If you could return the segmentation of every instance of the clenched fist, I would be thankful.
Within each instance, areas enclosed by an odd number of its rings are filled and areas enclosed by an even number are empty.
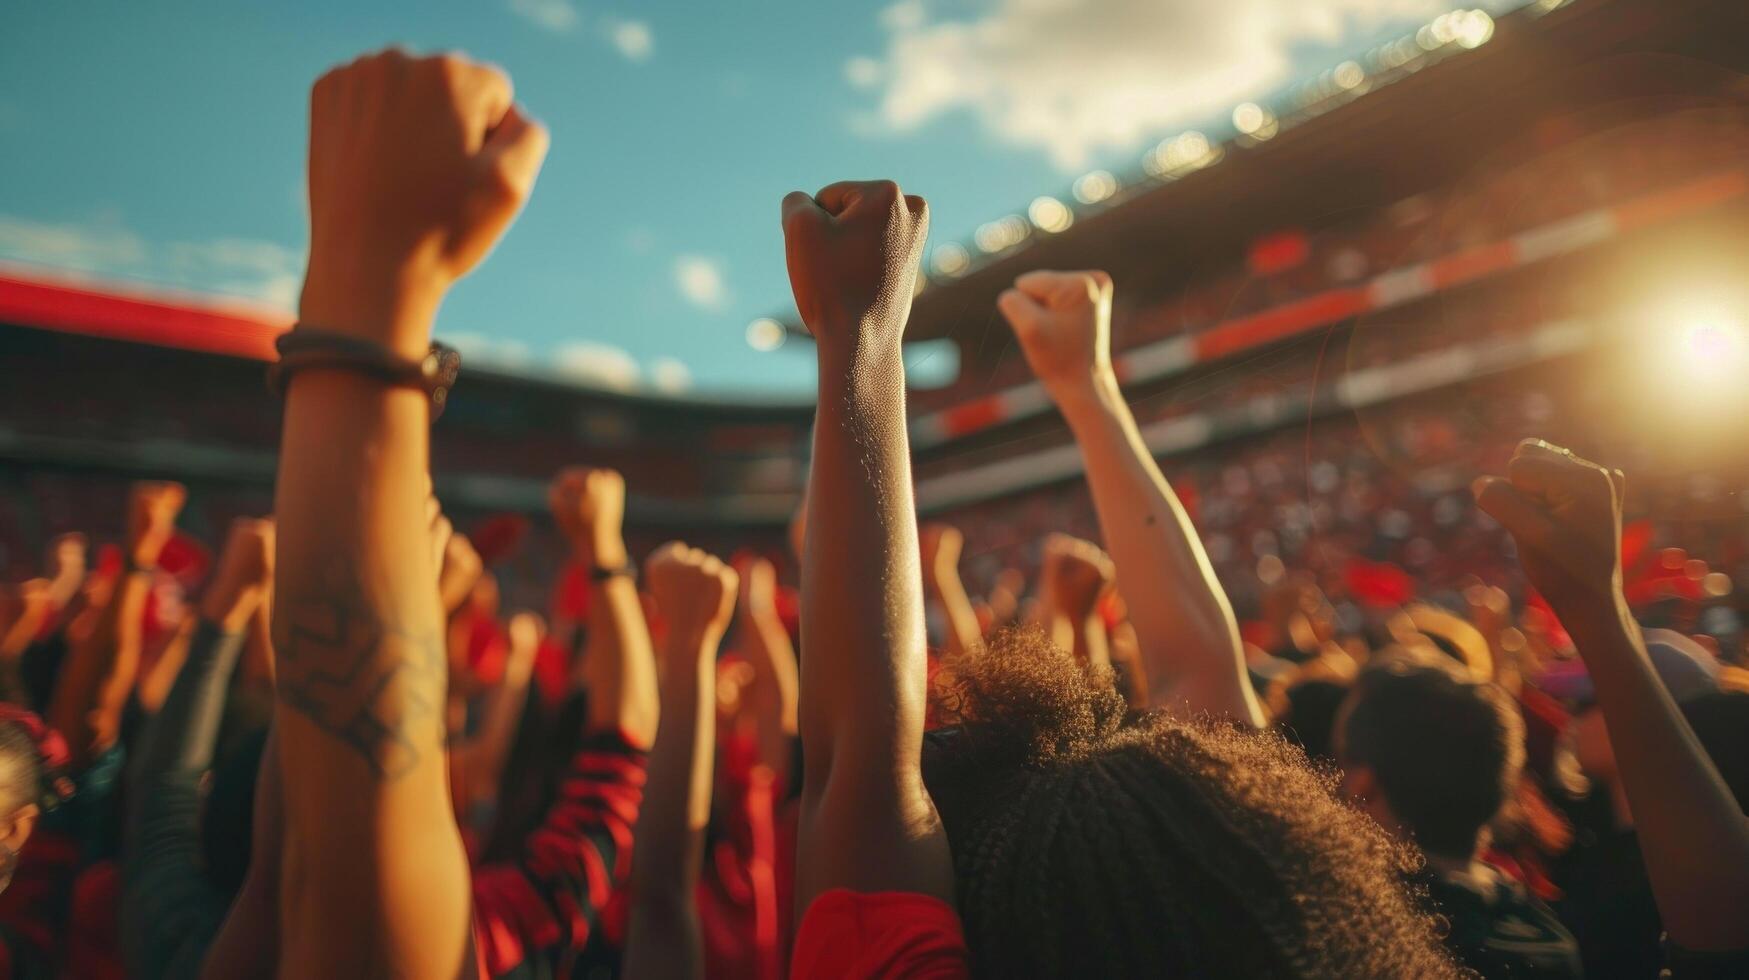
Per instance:
[[[513,219],[531,189],[547,149],[548,134],[514,105],[511,82],[501,71],[454,54],[417,58],[391,48],[331,70],[316,82],[311,92],[308,190],[311,222],[309,263],[300,318],[314,327],[350,333],[384,344],[412,359],[424,356],[429,340],[430,319],[444,290],[479,262]]]
[[[1054,399],[1060,402],[1112,377],[1110,354],[1110,317],[1113,281],[1105,271],[1093,270],[1071,272],[1035,271],[1022,275],[998,298],[998,306],[1016,334],[1030,368]]]
[[[175,533],[175,521],[186,500],[186,490],[181,484],[172,482],[143,482],[134,484],[130,494],[126,554],[135,568],[155,568],[161,551]]]
[[[622,568],[626,561],[623,540],[623,521],[626,491],[624,479],[617,471],[578,466],[562,469],[549,486],[549,505],[560,530],[572,544],[574,552],[579,560],[600,568]]]
[[[1114,564],[1103,550],[1093,543],[1061,534],[1054,534],[1046,538],[1040,586],[1041,595],[1054,611],[1076,624],[1084,622],[1093,614],[1100,600],[1115,582]]]
[[[1621,582],[1620,554],[1621,502],[1626,480],[1620,470],[1609,470],[1541,440],[1527,439],[1519,445],[1504,477],[1482,477],[1473,486],[1480,507],[1504,526],[1515,540],[1521,562],[1530,581],[1560,616],[1619,597]]]
[[[647,559],[644,581],[668,627],[669,636],[689,643],[704,643],[713,653],[729,622],[735,605],[738,577],[734,570],[714,556],[679,542],[671,542],[658,549]]]
[[[868,341],[896,346],[901,339],[910,308],[921,251],[927,235],[928,211],[923,198],[903,195],[897,185],[889,181],[835,183],[813,196],[797,191],[786,196],[782,206],[787,265],[799,314],[824,353],[849,353]]]

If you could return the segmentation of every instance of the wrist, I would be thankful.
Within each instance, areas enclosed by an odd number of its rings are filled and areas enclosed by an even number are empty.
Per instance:
[[[428,353],[433,322],[448,285],[442,274],[417,262],[385,265],[331,258],[313,249],[299,304],[299,321],[321,329],[379,343],[406,359],[418,361]]]
[[[1057,381],[1047,386],[1048,392],[1062,414],[1072,423],[1081,419],[1109,414],[1115,406],[1123,404],[1121,388],[1112,370],[1107,366],[1092,371],[1071,381]]]
[[[623,570],[629,567],[629,557],[622,535],[615,531],[597,530],[590,529],[580,536],[574,546],[577,561],[595,572]]]

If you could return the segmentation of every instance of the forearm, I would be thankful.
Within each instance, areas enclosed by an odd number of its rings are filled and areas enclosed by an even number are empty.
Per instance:
[[[121,714],[138,668],[140,623],[151,580],[146,572],[130,571],[123,574],[107,604],[98,613],[93,628],[74,645],[56,683],[48,722],[66,737],[75,768],[83,766],[112,745],[118,733]]]
[[[798,678],[796,657],[789,636],[775,610],[752,612],[744,621],[754,667],[754,680],[745,693],[756,720],[760,762],[777,774],[787,774],[791,759],[791,742],[797,735]]]
[[[242,632],[226,632],[218,625],[203,618],[188,646],[184,666],[147,733],[143,752],[136,769],[137,778],[148,779],[162,772],[177,770],[199,771],[208,768],[226,704],[229,685],[244,639]]]
[[[279,549],[273,629],[278,671],[278,728],[288,839],[306,856],[287,859],[300,872],[284,881],[282,920],[302,935],[321,939],[287,946],[282,967],[292,972],[324,972],[342,962],[394,962],[418,972],[458,973],[466,959],[468,920],[467,869],[447,790],[442,709],[447,685],[443,624],[424,510],[429,410],[423,393],[340,372],[308,371],[294,378],[287,399],[276,501]]]
[[[148,716],[159,712],[187,661],[190,645],[199,623],[197,617],[188,617],[178,628],[177,632],[164,647],[150,667],[140,674],[135,693],[135,698],[141,710]]]
[[[1615,754],[1664,926],[1674,942],[1690,950],[1735,950],[1749,947],[1749,822],[1654,671],[1638,628],[1619,596],[1614,604],[1559,613],[1587,664]]]
[[[589,610],[589,630],[581,669],[588,691],[588,724],[591,731],[623,731],[637,748],[648,748],[656,733],[659,698],[651,640],[636,587],[628,577],[616,576],[596,585]]]
[[[644,805],[636,832],[632,870],[633,909],[626,962],[628,976],[702,977],[702,946],[694,896],[704,851],[704,829],[709,819],[714,751],[714,640],[678,637],[669,640],[661,697],[661,721],[649,759]]]
[[[865,355],[872,363],[845,369],[823,369],[811,475],[804,581],[831,585],[802,590],[803,647],[817,655],[801,678],[801,723],[808,746],[809,767],[830,764],[841,735],[875,753],[913,758],[920,744],[926,679],[925,642],[918,552],[903,410],[903,369],[897,351]]]
[[[480,732],[472,748],[471,777],[475,799],[490,799],[496,795],[496,788],[512,743],[515,731],[527,702],[529,683],[527,679],[507,680],[493,690],[486,706]]]
[[[1111,667],[1109,642],[1104,623],[1097,615],[1090,615],[1083,618],[1074,631],[1073,653],[1079,663],[1098,670],[1105,670]]]
[[[962,656],[981,645],[982,634],[977,615],[956,569],[942,569],[931,572],[929,581],[931,594],[940,604],[947,620],[946,653],[952,657]]]
[[[1264,718],[1245,671],[1236,620],[1191,521],[1145,445],[1115,380],[1107,377],[1079,396],[1062,400],[1061,407],[1081,449],[1103,537],[1114,561],[1119,585],[1127,599],[1152,688],[1150,700],[1154,705],[1230,717],[1260,727]]]

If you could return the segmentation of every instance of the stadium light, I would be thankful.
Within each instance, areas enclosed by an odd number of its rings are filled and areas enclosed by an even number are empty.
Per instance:
[[[1702,317],[1687,322],[1678,331],[1672,348],[1673,366],[1684,377],[1696,383],[1710,385],[1732,382],[1740,378],[1749,362],[1749,342],[1742,324],[1726,317]]]
[[[1332,77],[1336,85],[1344,91],[1356,89],[1366,81],[1366,73],[1360,64],[1352,60],[1344,62],[1334,69]]]
[[[1072,225],[1074,218],[1069,208],[1055,198],[1048,196],[1040,196],[1032,201],[1028,209],[1028,217],[1034,226],[1048,233],[1059,233],[1066,230]]]
[[[1075,180],[1072,190],[1074,197],[1083,204],[1095,204],[1109,199],[1118,189],[1118,182],[1112,174],[1104,170],[1094,170]]]
[[[940,275],[956,277],[967,271],[970,266],[970,255],[964,247],[957,243],[949,242],[934,248],[931,258],[931,266],[934,272]]]
[[[759,318],[749,324],[746,331],[746,343],[755,350],[763,352],[774,351],[783,346],[786,338],[786,331],[781,323],[772,318]]]
[[[988,254],[998,253],[1021,243],[1029,234],[1029,227],[1026,221],[1017,215],[1009,215],[979,226],[974,235],[974,241],[980,250]]]
[[[1493,19],[1484,10],[1472,9],[1458,16],[1454,26],[1455,40],[1461,46],[1467,49],[1477,48],[1492,38],[1495,28]]]

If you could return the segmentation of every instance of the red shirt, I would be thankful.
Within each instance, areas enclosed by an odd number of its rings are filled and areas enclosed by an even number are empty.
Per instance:
[[[878,978],[920,978],[924,980],[963,980],[970,976],[967,946],[959,918],[951,905],[935,897],[905,892],[861,893],[835,888],[818,896],[810,905],[799,926],[792,962],[791,980],[834,978],[838,980],[874,980]]]

